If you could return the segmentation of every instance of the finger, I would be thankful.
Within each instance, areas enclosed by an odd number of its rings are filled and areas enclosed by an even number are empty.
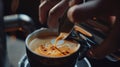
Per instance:
[[[40,0],[40,4],[41,3],[45,0]]]
[[[69,6],[74,6],[72,5],[83,3],[83,0],[71,0],[69,4]]]
[[[97,21],[102,23],[110,28],[112,28],[113,25],[116,21],[116,16],[100,16],[102,17],[97,17],[96,21],[97,19]]]
[[[69,6],[68,3],[69,5],[69,0],[63,0],[60,2],[51,9],[49,13],[48,24],[49,27],[52,28],[58,27],[59,24],[58,19],[63,16],[64,13]]]
[[[68,10],[68,18],[73,22],[77,22],[85,19],[89,17],[93,16],[93,11],[91,11],[96,9],[95,5],[96,7],[96,4],[94,4],[98,1],[90,1],[92,2],[88,2],[84,4],[76,5],[72,7]],[[88,14],[88,12],[89,12],[89,13]]]
[[[46,23],[48,17],[48,13],[50,9],[60,1],[61,0],[44,0],[44,2],[43,0],[39,6],[39,20],[42,24],[45,23]]]
[[[94,28],[94,29],[103,33],[107,35],[111,30],[115,22],[116,22],[116,16],[100,16],[100,17],[95,17],[95,18],[93,18],[93,20],[87,20],[87,21],[85,21],[86,24]],[[95,21],[94,21],[95,20]]]
[[[73,22],[80,22],[81,20],[85,20],[89,18],[91,18],[95,16],[98,16],[103,15],[103,16],[107,15],[111,15],[113,13],[110,13],[114,10],[112,10],[106,6],[109,6],[110,7],[112,3],[110,3],[107,5],[105,4],[106,2],[107,1],[103,2],[105,0],[91,0],[93,1],[89,1],[85,3],[78,5],[76,5],[72,7],[68,10],[68,18]]]
[[[11,10],[14,14],[17,10],[19,6],[19,0],[12,0],[11,9]]]

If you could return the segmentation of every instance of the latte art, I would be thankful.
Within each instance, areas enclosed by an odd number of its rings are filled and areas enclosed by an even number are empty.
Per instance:
[[[51,39],[52,40],[57,38],[57,36],[48,36],[47,38],[47,36],[43,38],[36,38],[31,41],[29,45],[30,46],[32,47],[30,49],[34,50],[32,51],[39,55],[50,57],[59,57],[69,55],[77,51],[80,46],[79,44],[78,46],[78,43],[71,41],[64,40],[63,43],[57,44],[58,41],[59,43],[59,38],[57,42],[55,39],[56,42],[55,43],[51,43]],[[35,45],[37,46],[34,46]]]

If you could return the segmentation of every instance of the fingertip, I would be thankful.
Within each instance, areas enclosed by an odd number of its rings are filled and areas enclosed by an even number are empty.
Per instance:
[[[41,18],[39,16],[39,21],[42,25],[43,23],[43,22]]]
[[[58,25],[54,24],[49,24],[48,22],[47,26],[48,24],[48,28],[53,29],[57,29],[58,27]]]
[[[47,22],[48,27],[53,29],[54,28],[58,28],[59,22],[58,24],[57,19],[53,19],[50,17]]]
[[[72,5],[83,3],[83,0],[72,0],[69,2],[69,6],[74,6]]]
[[[47,21],[47,19],[39,17],[39,21],[41,24],[45,24]]]

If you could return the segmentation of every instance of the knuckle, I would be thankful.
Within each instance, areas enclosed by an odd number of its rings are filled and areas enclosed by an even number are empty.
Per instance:
[[[49,16],[54,17],[55,17],[55,13],[56,14],[54,10],[50,10],[49,12]]]

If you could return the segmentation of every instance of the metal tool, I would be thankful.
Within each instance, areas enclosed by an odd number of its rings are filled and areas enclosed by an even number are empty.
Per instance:
[[[67,38],[72,31],[74,27],[75,24],[71,22],[70,21],[67,17],[65,12],[65,15],[61,18],[59,20],[59,24],[60,22],[59,26],[59,30],[58,31],[60,35],[61,32],[65,33],[69,33],[65,36],[67,37],[62,38],[64,39]]]

